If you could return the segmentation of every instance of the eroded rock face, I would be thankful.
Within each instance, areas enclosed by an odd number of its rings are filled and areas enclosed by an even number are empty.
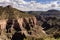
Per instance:
[[[21,37],[26,38],[27,36],[32,36],[32,37],[40,37],[39,35],[41,35],[41,33],[43,33],[43,35],[42,36],[46,34],[43,31],[42,28],[40,28],[40,26],[37,25],[37,21],[35,17],[29,17],[30,18],[8,19],[8,20],[0,20],[0,30],[2,30],[2,31],[0,31],[0,35],[5,35],[7,39],[7,38],[11,40],[14,40],[14,36],[17,36],[18,35],[18,36],[20,35]],[[5,33],[5,34],[2,34]],[[2,31],[4,31],[2,32]],[[15,35],[15,34],[17,34]],[[41,33],[40,33],[41,32]],[[9,33],[10,33],[10,34]],[[19,34],[19,35],[18,35]],[[9,36],[10,35],[10,36]]]
[[[6,28],[6,24],[7,20],[0,20],[0,29],[4,30]]]
[[[22,40],[27,37],[30,36],[30,37],[35,37],[38,38],[38,37],[43,37],[43,36],[46,36],[46,33],[42,30],[42,27],[37,25],[38,22],[37,22],[37,20],[35,16],[28,14],[13,8],[11,6],[4,7],[4,8],[2,7],[0,11],[1,11],[1,16],[0,16],[0,38],[1,40],[17,40],[18,39],[19,40],[19,39]],[[8,9],[10,9],[8,10]],[[2,19],[2,18],[4,18]],[[2,10],[2,11],[1,11]]]

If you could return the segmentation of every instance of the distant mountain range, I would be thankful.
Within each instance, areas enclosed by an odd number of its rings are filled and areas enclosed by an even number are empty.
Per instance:
[[[27,13],[37,16],[47,16],[47,17],[51,16],[55,16],[60,17],[60,11],[58,10],[50,9],[52,10],[44,11],[28,11]]]

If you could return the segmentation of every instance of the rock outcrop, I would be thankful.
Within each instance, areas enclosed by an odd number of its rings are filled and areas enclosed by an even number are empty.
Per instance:
[[[25,13],[14,8],[12,8],[11,6],[4,7],[4,8],[2,7],[2,8],[0,8],[0,9],[2,9],[0,10],[1,11],[1,16],[0,16],[0,40],[19,40],[20,39],[20,40],[23,40],[25,38],[30,36],[30,37],[35,37],[38,38],[38,37],[43,37],[46,36],[46,33],[42,30],[42,27],[37,25],[37,19],[35,18],[35,16],[32,15],[29,15],[29,14]],[[4,14],[6,14],[5,17]],[[1,17],[3,17],[1,18]],[[2,10],[2,11],[1,10]],[[3,19],[2,19],[3,18]]]

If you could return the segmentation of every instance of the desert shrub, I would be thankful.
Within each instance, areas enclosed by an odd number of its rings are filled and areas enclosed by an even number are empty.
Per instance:
[[[56,39],[60,38],[60,34],[58,33],[56,33],[53,35],[55,39]]]

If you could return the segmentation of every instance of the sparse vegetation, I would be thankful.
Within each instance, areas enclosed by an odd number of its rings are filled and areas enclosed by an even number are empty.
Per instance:
[[[37,15],[33,13],[36,17],[38,21],[37,25],[38,24],[38,26],[34,27],[35,25],[34,25],[34,20],[33,19],[32,20],[30,20],[30,23],[23,19],[23,23],[19,23],[24,25],[22,25],[24,27],[24,31],[26,30],[28,34],[32,35],[33,34],[33,35],[38,37],[39,36],[39,38],[33,37],[32,36],[26,36],[23,34],[23,32],[21,33],[21,29],[20,26],[17,20],[14,21],[12,19],[17,19],[17,18],[25,18],[25,17],[28,17],[29,18],[29,17],[33,17],[33,15],[31,15],[26,12],[23,12],[18,10],[14,8],[13,8],[11,6],[8,6],[3,8],[3,7],[0,7],[0,21],[1,19],[9,19],[7,22],[7,25],[6,25],[7,28],[3,31],[3,34],[2,31],[0,30],[0,33],[1,35],[0,35],[0,40],[15,40],[14,38],[16,38],[16,40],[20,40],[21,37],[21,40],[25,39],[24,40],[60,40],[60,19],[59,18],[57,18],[57,16],[49,16],[47,17],[47,16],[44,17],[45,16]],[[42,32],[42,28],[43,28],[43,30],[46,32],[47,36],[45,35],[45,33]],[[52,13],[50,11],[48,11],[47,15],[50,15],[48,13]],[[12,24],[13,24],[13,28],[11,28],[12,27]],[[8,22],[8,21],[11,21],[11,22]],[[44,12],[42,12],[44,14]],[[40,26],[42,26],[41,28]],[[32,27],[29,27],[32,26]],[[9,10],[8,10],[9,9]],[[46,13],[46,12],[45,12]],[[11,20],[10,19],[11,19]],[[11,21],[12,20],[12,21]],[[28,20],[29,21],[29,20]],[[12,21],[13,21],[13,22]],[[13,23],[14,23],[14,24]],[[1,33],[2,33],[2,34]],[[17,39],[18,38],[18,39]]]
[[[9,19],[14,19],[18,17],[18,18],[25,17],[32,17],[34,15],[31,15],[25,12],[20,11],[14,8],[13,9],[10,5],[6,7],[2,7],[1,5],[0,10],[0,19],[6,19],[11,18]]]

